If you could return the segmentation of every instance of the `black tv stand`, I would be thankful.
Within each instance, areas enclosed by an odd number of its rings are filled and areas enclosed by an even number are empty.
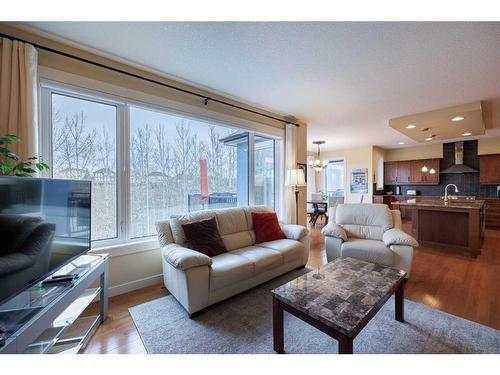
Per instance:
[[[39,283],[24,291],[12,299],[0,305],[0,326],[4,332],[0,334],[0,354],[26,353],[30,354],[59,353],[78,353],[84,348],[100,324],[106,319],[108,302],[108,257],[104,255],[94,255],[88,254],[77,258],[54,275],[53,280],[64,279],[66,277],[54,277],[60,275],[64,276],[74,274],[71,282],[43,285]],[[91,316],[83,310],[98,297],[99,299],[99,314]],[[97,281],[101,281],[99,287],[93,287]],[[3,343],[1,339],[3,334]]]

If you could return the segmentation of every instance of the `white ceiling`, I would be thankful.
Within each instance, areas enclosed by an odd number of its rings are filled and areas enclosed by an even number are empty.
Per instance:
[[[315,150],[312,140],[326,140],[323,151],[372,144],[386,147],[401,147],[397,142],[404,141],[408,146],[416,143],[390,127],[387,119],[500,96],[500,23],[275,23],[109,22],[28,22],[29,26],[143,66],[270,110],[294,116],[309,124],[308,141],[310,150]]]

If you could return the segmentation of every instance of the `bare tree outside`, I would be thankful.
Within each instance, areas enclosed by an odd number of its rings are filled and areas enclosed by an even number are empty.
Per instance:
[[[117,237],[116,182],[116,107],[61,95],[54,94],[52,99],[53,157],[53,178],[92,180],[92,240],[112,238]],[[100,115],[95,116],[96,112]]]
[[[207,160],[209,193],[226,192],[236,193],[236,147],[225,146],[220,140],[236,131],[228,128],[171,115],[161,116],[143,109],[138,110],[142,116],[132,117],[130,142],[131,170],[131,237],[138,237],[155,234],[154,223],[158,220],[168,218],[172,215],[185,213],[189,210],[188,195],[200,194],[200,160]],[[148,163],[139,162],[148,155]]]
[[[130,237],[134,238],[155,235],[155,221],[196,209],[202,209],[201,191],[200,160],[206,161],[209,197],[215,197],[210,202],[210,208],[246,205],[248,201],[237,202],[238,159],[237,142],[225,142],[241,134],[248,143],[247,133],[219,125],[131,106],[130,114],[129,157],[130,193],[129,197],[130,213]],[[92,181],[92,240],[109,239],[118,237],[117,222],[117,144],[116,133],[117,127],[115,106],[57,94],[53,94],[52,106],[53,144],[53,173],[55,178],[87,179]],[[265,205],[268,194],[274,196],[273,177],[273,151],[261,146],[254,155],[257,173],[256,188],[264,194],[260,199]],[[241,167],[240,172],[247,173],[247,161]]]

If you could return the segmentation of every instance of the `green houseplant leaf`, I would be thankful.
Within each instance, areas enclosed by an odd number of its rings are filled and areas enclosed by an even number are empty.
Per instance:
[[[20,138],[15,135],[10,134],[0,137],[0,145],[5,144],[16,144],[20,143]]]
[[[20,160],[19,156],[8,148],[8,145],[20,143],[20,139],[15,135],[9,134],[4,136],[0,137],[0,175],[13,175],[26,177],[30,177],[39,171],[42,172],[46,172],[50,170],[49,166],[46,163],[42,162],[38,156],[32,156],[25,160]]]

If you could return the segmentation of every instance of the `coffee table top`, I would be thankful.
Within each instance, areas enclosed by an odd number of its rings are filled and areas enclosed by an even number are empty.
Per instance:
[[[355,337],[360,331],[395,291],[406,275],[404,271],[347,257],[345,258],[338,258],[316,271],[312,271],[289,282],[277,288],[272,291],[273,296],[282,302],[300,311],[349,337]]]

